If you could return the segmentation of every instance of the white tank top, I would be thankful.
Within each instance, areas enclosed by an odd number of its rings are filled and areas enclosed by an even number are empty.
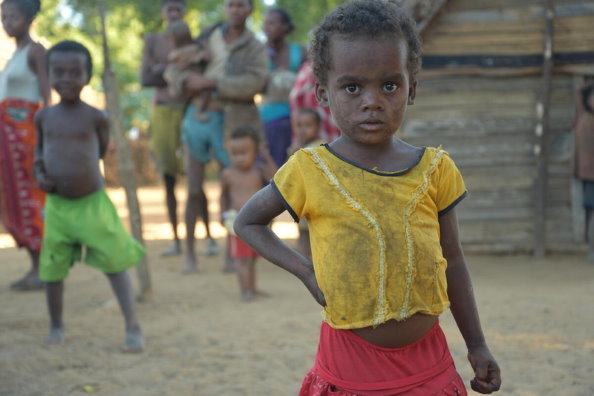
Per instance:
[[[21,99],[36,103],[41,102],[41,97],[39,84],[37,76],[31,71],[28,65],[28,54],[32,44],[28,45],[15,51],[12,57],[7,63],[5,69],[0,74],[0,101],[9,98]]]

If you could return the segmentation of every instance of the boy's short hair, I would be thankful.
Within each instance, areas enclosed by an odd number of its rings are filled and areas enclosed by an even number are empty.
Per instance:
[[[260,143],[260,135],[257,130],[253,127],[249,125],[241,125],[232,130],[230,135],[230,139],[238,139],[247,137],[253,140],[257,148]]]
[[[299,115],[305,114],[309,114],[313,116],[317,124],[320,125],[322,121],[320,113],[315,109],[313,108],[306,107],[298,110],[297,113]]]
[[[321,24],[315,29],[310,52],[313,60],[313,68],[314,76],[318,83],[323,85],[327,83],[327,71],[331,68],[330,49],[330,40],[333,35],[339,35],[349,38],[375,38],[396,37],[406,40],[408,50],[407,69],[413,81],[420,69],[421,61],[421,41],[414,20],[408,15],[406,11],[392,0],[354,0],[338,7],[325,16]]]
[[[92,61],[92,57],[89,51],[85,46],[78,42],[70,40],[65,40],[56,44],[49,49],[46,56],[47,62],[48,72],[50,65],[50,58],[53,53],[58,52],[70,52],[82,54],[85,56],[87,61],[86,70],[89,80],[91,79],[93,68]]]
[[[12,3],[16,5],[19,10],[25,15],[28,20],[32,20],[37,14],[40,10],[40,0],[3,0],[2,4]]]

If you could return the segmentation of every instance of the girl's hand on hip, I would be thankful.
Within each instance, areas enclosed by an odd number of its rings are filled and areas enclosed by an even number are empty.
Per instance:
[[[322,306],[325,307],[326,305],[326,301],[324,296],[321,290],[318,285],[314,270],[312,268],[302,281],[316,301]]]
[[[499,367],[497,363],[486,345],[482,346],[469,348],[468,358],[476,376],[471,381],[471,386],[474,391],[484,394],[489,394],[498,391],[501,385],[501,375]]]

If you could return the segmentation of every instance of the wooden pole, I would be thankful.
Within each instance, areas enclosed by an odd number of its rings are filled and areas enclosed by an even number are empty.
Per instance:
[[[542,91],[537,106],[537,121],[535,132],[537,138],[537,142],[534,149],[537,160],[537,178],[535,188],[534,245],[534,258],[541,258],[545,256],[546,252],[546,216],[548,181],[548,173],[550,154],[550,114],[551,82],[554,63],[553,58],[553,47],[554,25],[555,12],[554,7],[554,0],[545,0],[545,20],[546,26],[544,48],[543,70],[542,75]]]
[[[101,22],[101,29],[104,63],[103,82],[107,105],[107,110],[110,122],[111,134],[116,144],[116,150],[120,180],[125,190],[132,234],[144,246],[142,231],[142,221],[137,193],[137,187],[130,147],[125,136],[120,105],[117,81],[113,72],[111,65],[106,33],[105,18],[105,3],[101,0],[98,3]],[[139,301],[150,299],[152,292],[151,278],[146,256],[136,267],[140,286]]]

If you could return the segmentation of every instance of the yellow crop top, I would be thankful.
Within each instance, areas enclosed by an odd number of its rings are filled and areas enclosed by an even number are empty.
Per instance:
[[[273,178],[272,186],[287,209],[295,220],[305,217],[309,224],[313,262],[317,280],[327,302],[324,312],[325,320],[335,329],[351,329],[378,325],[391,319],[403,320],[417,313],[439,315],[449,307],[445,272],[447,265],[441,250],[438,216],[448,211],[464,198],[467,193],[461,174],[446,152],[435,148],[426,148],[417,164],[409,169],[395,173],[380,172],[364,168],[345,159],[325,145],[315,148],[306,148],[295,153]]]

